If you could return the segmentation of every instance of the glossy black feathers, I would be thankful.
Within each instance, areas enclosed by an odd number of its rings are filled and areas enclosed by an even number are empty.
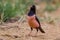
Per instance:
[[[35,5],[31,5],[33,6],[31,7],[29,12],[28,15],[29,16],[34,16],[32,15],[36,14],[36,6]]]

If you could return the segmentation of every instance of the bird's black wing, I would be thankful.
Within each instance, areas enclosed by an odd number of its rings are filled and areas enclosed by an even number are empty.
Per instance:
[[[42,33],[46,33],[45,32],[42,28],[40,23],[37,17],[35,15],[36,20],[39,24],[38,30],[39,29]]]
[[[40,26],[40,23],[36,15],[35,18],[36,20],[39,24]]]

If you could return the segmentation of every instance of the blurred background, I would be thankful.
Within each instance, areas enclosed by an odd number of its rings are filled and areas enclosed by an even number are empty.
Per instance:
[[[60,36],[60,0],[0,0],[0,39],[3,40],[38,40],[36,39],[41,40],[39,39],[44,40],[42,39],[47,40],[60,40],[59,38]],[[36,6],[36,14],[41,23],[41,24],[43,28],[46,32],[47,33],[43,36],[40,35],[40,36],[36,38],[32,37],[25,37],[24,35],[26,34],[30,31],[29,27],[28,26],[30,25],[27,24],[26,17],[27,13],[28,13],[31,6],[31,5],[35,4]],[[15,38],[17,35],[17,39]],[[42,33],[37,33],[40,34]],[[47,36],[47,34],[48,34],[48,35]],[[22,36],[21,37],[21,35],[22,35]],[[27,33],[26,33],[26,32],[27,32]]]
[[[38,13],[41,17],[43,13],[43,16],[45,12],[49,12],[48,13],[49,14],[50,12],[50,14],[55,11],[60,7],[60,0],[0,0],[0,22],[7,22],[5,21],[9,20],[14,17],[15,18],[16,17],[20,17],[28,13],[29,9],[31,5],[35,4],[37,8],[37,15]],[[46,13],[46,14],[47,14],[47,13]]]

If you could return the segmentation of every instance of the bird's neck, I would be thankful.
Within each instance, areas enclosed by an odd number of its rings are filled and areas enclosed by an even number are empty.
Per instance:
[[[28,20],[32,20],[36,18],[34,17],[37,15],[32,15],[34,16],[27,16]]]
[[[28,16],[32,16],[36,14],[32,11],[31,10],[28,14]]]

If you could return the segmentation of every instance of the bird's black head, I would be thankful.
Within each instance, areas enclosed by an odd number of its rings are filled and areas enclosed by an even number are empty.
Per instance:
[[[28,15],[29,16],[34,16],[32,15],[36,14],[36,6],[35,5],[31,5],[33,6],[31,7],[29,12]]]

